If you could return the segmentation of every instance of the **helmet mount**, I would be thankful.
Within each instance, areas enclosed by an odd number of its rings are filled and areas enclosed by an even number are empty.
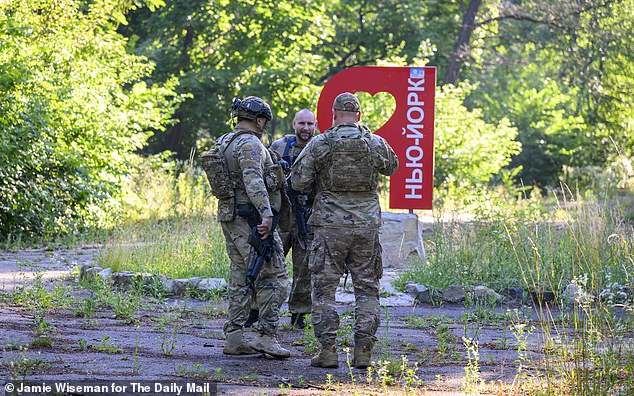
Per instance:
[[[258,118],[264,118],[269,122],[272,118],[272,114],[270,106],[264,101],[260,97],[250,96],[243,99],[238,98],[234,98],[231,108],[231,118],[246,119],[254,121]]]

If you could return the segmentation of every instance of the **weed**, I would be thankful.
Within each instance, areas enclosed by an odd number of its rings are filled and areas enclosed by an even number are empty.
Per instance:
[[[527,324],[518,322],[514,324],[513,329],[514,335],[518,343],[517,352],[518,357],[515,361],[518,365],[517,370],[516,379],[524,377],[524,369],[528,364],[528,356],[527,352],[528,348],[528,337],[532,331],[532,327],[527,326]]]
[[[374,370],[376,373],[376,377],[378,380],[380,385],[383,387],[384,391],[387,391],[387,386],[394,384],[394,379],[393,375],[397,370],[398,365],[395,365],[395,363],[389,360],[383,360],[385,361],[378,360],[380,361],[373,362]]]
[[[483,382],[480,376],[479,365],[479,347],[478,343],[470,339],[463,337],[463,343],[465,346],[467,353],[467,365],[465,368],[464,389],[466,394],[479,394],[479,390]]]
[[[449,324],[442,324],[437,327],[436,332],[436,338],[438,345],[438,355],[441,357],[449,357],[447,356],[455,357],[455,353],[457,352],[455,343],[456,337],[450,329]]]
[[[53,343],[52,339],[48,336],[45,335],[34,338],[31,343],[31,347],[52,347]]]
[[[320,346],[320,344],[315,335],[313,326],[312,322],[307,315],[306,321],[306,325],[303,330],[303,343],[305,350],[307,354],[313,354],[317,351]]]
[[[87,298],[83,299],[80,303],[80,305],[75,312],[77,316],[85,317],[92,317],[96,314],[97,300],[92,295]]]
[[[98,321],[94,319],[89,319],[91,320],[83,320],[80,325],[80,328],[84,330],[93,330],[98,328]]]
[[[342,349],[345,353],[346,357],[346,361],[348,369],[351,382],[354,386],[356,379],[353,372],[352,362],[350,356],[350,347],[346,347]]]
[[[403,347],[403,352],[405,352],[414,353],[419,351],[419,349],[416,345],[409,342],[402,342],[401,345],[402,349]]]
[[[210,302],[204,306],[201,312],[206,318],[210,319],[214,319],[227,316],[227,306],[214,302]]]
[[[209,378],[209,372],[207,369],[203,369],[199,363],[191,363],[191,365],[187,366],[183,364],[178,364],[176,367],[176,371],[175,375],[180,377],[191,378],[195,378],[202,379]]]
[[[166,332],[161,335],[161,348],[163,355],[167,357],[171,356],[176,346],[176,340],[178,337],[175,330],[171,330],[173,331],[169,334]]]
[[[502,324],[503,329],[503,333],[501,338],[492,340],[490,347],[497,348],[502,350],[507,349],[510,345],[508,335],[514,319],[519,320],[523,317],[524,314],[520,314],[520,312],[517,308],[513,310],[506,310],[505,315],[505,319]]]
[[[91,348],[97,351],[102,352],[109,354],[118,354],[122,353],[122,350],[118,347],[110,342],[110,336],[104,335],[101,339],[99,344],[95,346],[91,344],[90,347]]]
[[[326,382],[325,386],[326,390],[333,390],[335,385],[333,376],[331,373],[327,373],[326,376]]]
[[[340,325],[337,331],[337,342],[341,345],[347,346],[352,345],[353,341],[353,331],[354,315],[354,311],[350,309],[346,309],[340,316]]]
[[[158,316],[153,317],[152,320],[157,323],[157,328],[160,330],[164,329],[165,327],[173,324],[180,320],[180,314],[177,312],[168,308],[167,311]]]
[[[124,319],[125,323],[133,323],[135,320],[133,316],[139,306],[140,302],[140,297],[136,294],[120,292],[115,292],[112,296],[108,301],[109,305],[113,308],[116,318]]]
[[[133,355],[133,361],[132,374],[135,375],[139,375],[142,365],[139,361],[138,346],[138,339],[135,340],[135,345]]]
[[[471,322],[481,326],[482,325],[491,325],[495,326],[504,324],[508,320],[508,316],[507,312],[497,312],[495,305],[495,300],[490,300],[476,299],[469,295],[468,294],[465,302],[465,306],[468,310],[463,317],[463,323]]]
[[[383,336],[378,341],[379,351],[380,349],[379,355],[381,360],[387,360],[391,359],[390,348],[390,342],[389,331],[390,323],[389,310],[384,306],[381,307],[384,309],[385,315],[384,328],[385,328]]]
[[[55,326],[48,322],[43,320],[40,321],[34,324],[35,326],[34,332],[36,336],[46,336],[50,334],[51,333],[58,332]]]
[[[213,378],[214,380],[219,381],[223,379],[224,377],[223,373],[222,372],[222,368],[220,367],[216,367],[212,369],[214,370]]]
[[[442,324],[448,324],[454,322],[448,316],[444,315],[429,315],[425,316],[413,315],[409,315],[400,319],[408,326],[420,329],[424,329],[435,328]]]
[[[43,278],[43,274],[37,270],[34,275],[34,279],[32,283],[22,286],[15,289],[12,295],[12,302],[17,305],[23,306],[32,312],[33,320],[33,325],[37,328],[39,324],[45,322],[45,317],[50,309],[63,309],[70,305],[70,288],[57,283],[50,292],[44,287]]]
[[[28,347],[19,346],[17,355],[13,355],[14,357],[7,361],[4,361],[0,364],[4,366],[9,370],[9,377],[13,379],[25,381],[35,368],[44,369],[50,367],[50,364],[44,362],[39,358],[27,357]]]
[[[405,392],[421,386],[425,383],[419,379],[417,374],[418,370],[418,364],[416,361],[413,366],[414,367],[410,367],[407,359],[405,356],[401,356],[400,381],[404,384]]]

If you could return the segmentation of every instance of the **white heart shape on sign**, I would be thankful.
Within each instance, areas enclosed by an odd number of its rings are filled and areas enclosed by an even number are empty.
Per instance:
[[[385,125],[392,116],[396,108],[396,101],[392,94],[385,92],[379,92],[374,95],[372,95],[366,92],[357,92],[356,95],[359,100],[361,108],[361,122],[369,127],[373,132],[379,129],[384,125]]]

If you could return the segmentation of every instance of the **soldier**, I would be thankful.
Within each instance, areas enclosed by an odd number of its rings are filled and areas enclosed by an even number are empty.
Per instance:
[[[291,316],[291,324],[300,328],[305,327],[305,315],[310,313],[311,305],[310,275],[305,257],[309,234],[306,223],[308,219],[312,202],[308,195],[300,193],[288,186],[287,190],[291,203],[293,214],[289,225],[280,225],[280,230],[285,256],[292,249],[293,276],[288,305]],[[294,134],[289,134],[271,143],[270,150],[277,152],[281,158],[281,163],[288,178],[291,166],[309,141],[313,138],[317,125],[315,114],[310,109],[302,109],[297,112],[293,120]]]
[[[230,191],[229,198],[219,199],[218,213],[231,262],[230,272],[228,320],[224,326],[226,340],[223,352],[234,356],[261,352],[280,359],[291,357],[290,351],[280,346],[277,337],[280,304],[285,300],[287,291],[287,275],[278,232],[274,228],[274,218],[281,205],[281,190],[284,186],[283,174],[279,165],[274,164],[269,152],[261,142],[262,133],[272,117],[270,106],[260,98],[251,96],[243,100],[235,99],[232,105],[232,117],[237,118],[237,125],[233,131],[218,139],[218,148],[226,161]],[[253,253],[252,247],[247,241],[254,226],[263,241],[273,232],[276,248],[271,261],[265,263],[254,283],[253,288],[260,315],[256,338],[248,345],[243,338],[243,325],[247,317],[247,307],[250,303],[249,290],[246,280],[247,269]]]
[[[379,240],[379,228],[381,221],[381,210],[378,197],[377,188],[379,174],[390,176],[397,170],[398,160],[393,150],[384,139],[371,133],[369,129],[360,123],[360,105],[355,95],[346,92],[336,97],[333,106],[333,127],[310,141],[293,165],[291,175],[293,187],[304,192],[315,191],[315,198],[309,224],[314,233],[308,254],[312,291],[312,318],[315,334],[321,345],[320,353],[311,359],[311,365],[317,367],[338,367],[338,357],[336,347],[336,335],[339,324],[339,317],[335,308],[335,293],[344,269],[351,273],[355,296],[354,351],[352,365],[357,368],[364,368],[369,365],[379,323],[379,281],[382,275],[381,248]]]

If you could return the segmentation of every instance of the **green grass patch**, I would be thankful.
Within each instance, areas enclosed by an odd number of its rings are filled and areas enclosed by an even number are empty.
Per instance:
[[[100,266],[110,268],[114,271],[132,271],[166,275],[169,278],[184,278],[196,276],[228,278],[230,261],[226,253],[224,238],[220,226],[213,215],[201,215],[199,216],[179,216],[162,220],[149,220],[125,226],[113,233],[112,238],[104,248],[97,261]]]
[[[561,293],[571,283],[576,283],[597,295],[608,289],[630,287],[632,282],[629,275],[634,269],[632,257],[634,238],[617,209],[607,205],[575,203],[571,209],[551,212],[546,218],[529,220],[517,217],[506,220],[479,220],[467,223],[454,222],[444,223],[440,221],[435,224],[434,231],[428,243],[428,256],[426,260],[415,264],[400,276],[396,286],[402,289],[407,282],[420,283],[433,288],[446,288],[453,285],[471,286],[484,285],[496,290],[506,287],[522,287],[532,291],[548,290]]]

